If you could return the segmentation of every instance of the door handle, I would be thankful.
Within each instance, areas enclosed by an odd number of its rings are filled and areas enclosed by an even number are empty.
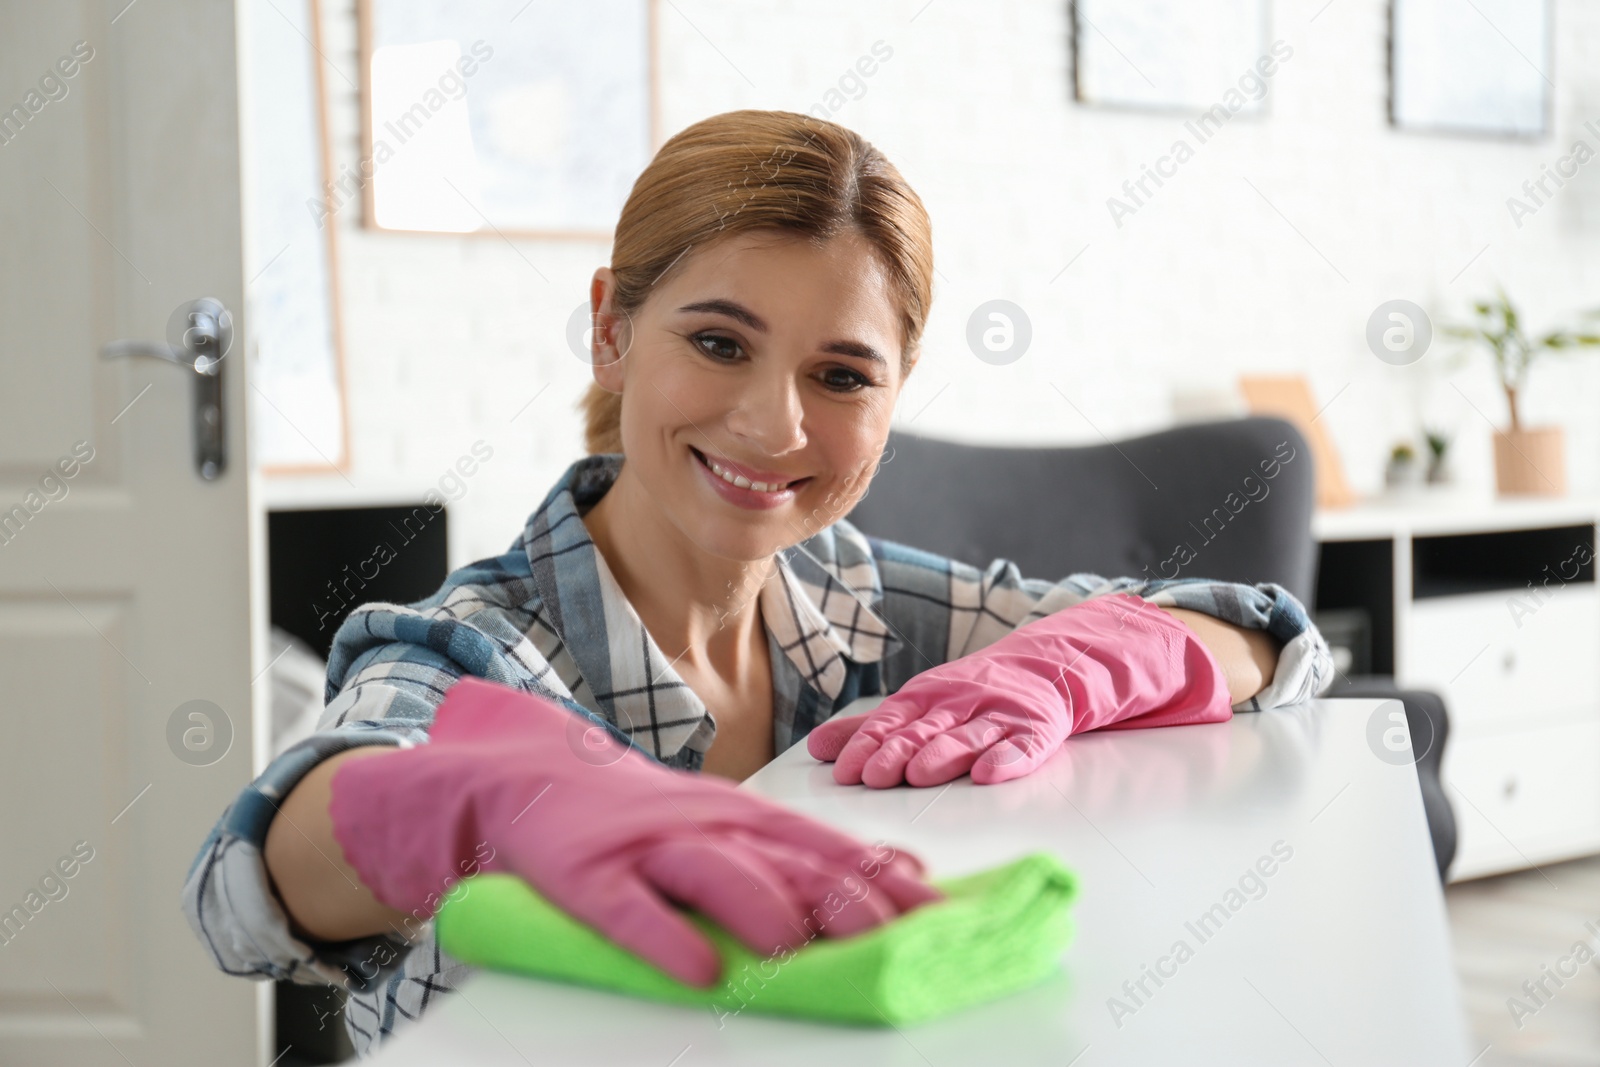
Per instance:
[[[103,358],[141,357],[163,359],[188,369],[193,375],[193,420],[194,456],[197,472],[203,480],[215,480],[226,467],[223,407],[223,360],[232,344],[232,317],[221,302],[212,298],[201,298],[180,307],[169,322],[169,333],[176,337],[177,344],[119,340],[108,343],[100,350]]]

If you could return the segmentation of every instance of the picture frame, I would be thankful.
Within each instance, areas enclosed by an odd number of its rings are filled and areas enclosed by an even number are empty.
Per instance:
[[[1454,0],[1390,0],[1388,14],[1388,120],[1392,127],[1410,132],[1530,140],[1542,139],[1552,130],[1554,40],[1551,0],[1476,0],[1465,17]]]
[[[1192,114],[1212,108],[1271,50],[1270,12],[1267,0],[1070,0],[1069,15],[1073,99],[1079,103],[1110,107]],[[1267,110],[1265,85],[1259,95],[1242,95],[1242,105],[1228,108],[1234,114],[1261,114]]]
[[[582,5],[537,5],[521,0],[498,5],[449,7],[419,0],[358,0],[361,71],[362,155],[359,168],[365,228],[378,231],[607,241],[635,178],[648,163],[660,140],[657,46],[658,0],[588,0]],[[607,64],[589,62],[596,40],[607,40]]]
[[[1357,497],[1346,476],[1338,449],[1325,425],[1318,422],[1321,411],[1316,404],[1309,380],[1303,375],[1263,375],[1247,374],[1238,377],[1239,392],[1244,396],[1249,414],[1256,416],[1273,416],[1288,420],[1299,430],[1312,452],[1315,475],[1315,498],[1317,507],[1333,509],[1349,507],[1357,502]]]
[[[322,40],[321,0],[248,0],[239,6],[244,25],[241,68],[250,134],[245,156],[249,246],[255,259],[246,286],[248,356],[251,361],[251,452],[253,465],[266,476],[345,472],[350,463],[348,407],[337,228],[329,195],[331,148]]]

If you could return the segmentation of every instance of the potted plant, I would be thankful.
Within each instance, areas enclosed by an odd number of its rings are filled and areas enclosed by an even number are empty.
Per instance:
[[[1385,486],[1391,490],[1406,490],[1415,488],[1422,483],[1422,472],[1417,462],[1417,456],[1414,447],[1408,442],[1401,441],[1394,444],[1391,449],[1389,459],[1385,468]]]
[[[1451,438],[1441,431],[1425,429],[1424,433],[1429,450],[1429,457],[1425,481],[1430,485],[1449,485],[1452,479],[1448,461],[1448,454]]]
[[[1496,432],[1494,446],[1497,490],[1502,494],[1562,495],[1565,491],[1563,432],[1560,426],[1523,427],[1517,402],[1526,382],[1528,370],[1539,354],[1600,345],[1600,335],[1559,329],[1533,339],[1524,332],[1519,314],[1502,288],[1494,300],[1473,304],[1476,319],[1472,324],[1444,326],[1446,334],[1480,343],[1490,350],[1508,403],[1510,428]]]

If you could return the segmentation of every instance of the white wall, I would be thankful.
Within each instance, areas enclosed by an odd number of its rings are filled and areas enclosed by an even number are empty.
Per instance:
[[[1504,403],[1481,353],[1445,379],[1442,344],[1411,368],[1380,364],[1362,341],[1366,318],[1380,302],[1402,296],[1449,320],[1502,281],[1535,325],[1558,324],[1600,304],[1600,162],[1592,163],[1519,229],[1505,202],[1581,136],[1600,149],[1582,122],[1600,116],[1600,4],[1557,0],[1554,137],[1527,142],[1398,133],[1387,125],[1384,0],[1277,0],[1271,34],[1294,49],[1272,80],[1269,115],[1232,121],[1119,229],[1105,202],[1181,136],[1183,116],[1095,108],[1071,102],[1066,2],[941,0],[871,4],[671,0],[659,13],[663,137],[706,115],[745,106],[808,111],[880,39],[894,54],[833,117],[878,144],[917,188],[933,217],[939,275],[923,360],[902,398],[900,420],[919,432],[992,442],[1092,442],[1168,425],[1171,387],[1229,388],[1240,372],[1302,372],[1310,378],[1355,488],[1375,491],[1390,442],[1415,433],[1419,406],[1459,433],[1456,461],[1463,482],[1486,490],[1491,480],[1490,423],[1505,421]],[[496,450],[456,509],[453,564],[503,550],[581,445],[575,405],[588,371],[564,346],[564,329],[607,245],[365,232],[355,205],[340,213],[354,483],[429,486],[480,437]],[[1537,368],[1523,405],[1525,423],[1565,423],[1572,490],[1600,490],[1600,357],[1582,355]],[[963,340],[970,310],[996,296],[1019,303],[1033,320],[1033,348],[1018,363],[995,367],[974,358]],[[356,91],[338,75],[329,75],[336,161],[354,167],[360,146]],[[329,60],[358,81],[354,3],[326,0],[325,43]]]

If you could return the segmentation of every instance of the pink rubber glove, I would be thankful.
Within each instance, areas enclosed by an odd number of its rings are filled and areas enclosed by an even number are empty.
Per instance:
[[[919,673],[868,714],[829,719],[807,735],[808,752],[820,761],[834,761],[835,781],[884,789],[904,781],[913,786],[938,785],[969,772],[974,783],[991,784],[1029,774],[1051,756],[1069,735],[1105,727],[1130,728],[1227,721],[1232,713],[1227,682],[1213,655],[1187,626],[1158,607],[1134,595],[1123,593],[1098,596],[1023,626],[983,650]]]
[[[343,764],[333,777],[330,810],[336,840],[375,898],[394,908],[430,918],[447,890],[466,873],[503,870],[520,876],[560,908],[681,981],[703,987],[716,983],[722,965],[716,950],[670,903],[700,911],[755,951],[768,954],[801,947],[814,936],[850,936],[943,895],[920,879],[924,868],[915,857],[886,845],[876,848],[720,779],[666,767],[619,743],[600,726],[548,700],[469,677],[454,684],[437,710],[428,743]]]

